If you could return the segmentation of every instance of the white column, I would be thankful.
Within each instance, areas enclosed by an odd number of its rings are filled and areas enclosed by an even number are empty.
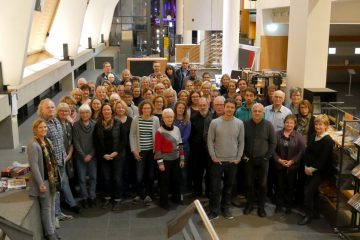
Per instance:
[[[205,41],[204,41],[206,37],[205,32],[206,31],[197,31],[197,43],[200,44],[200,64],[202,64],[203,65],[205,61]]]
[[[78,51],[82,28],[83,28],[84,19],[87,6],[87,0],[79,0],[75,1],[71,0],[63,0],[59,2],[59,3],[53,23],[50,32],[48,39],[45,46],[46,50],[55,56],[59,58],[63,56],[63,44],[67,42],[68,46],[69,56],[75,56]]]
[[[110,0],[112,1],[107,1],[103,19],[101,29],[100,34],[104,34],[104,40],[106,43],[109,39],[109,35],[111,28],[114,12],[116,5],[120,2],[117,0]],[[99,41],[101,40],[101,36],[99,36]]]
[[[184,0],[177,0],[176,3],[176,35],[183,35],[184,31],[184,18],[183,20],[184,11],[183,6],[184,8]]]
[[[240,0],[223,0],[223,32],[222,55],[222,74],[226,73],[230,74],[232,70],[238,69],[238,54],[239,42],[240,20]]]
[[[21,82],[27,54],[28,43],[31,29],[32,15],[35,5],[35,0],[29,0],[25,1],[21,0],[13,0],[9,1],[0,1],[0,31],[1,35],[0,40],[0,60],[2,63],[3,77],[5,85],[19,85]]]
[[[87,8],[86,12],[82,31],[81,36],[80,45],[86,48],[88,47],[88,38],[91,37],[92,41],[92,46],[94,47],[99,43],[99,39],[102,23],[103,18],[106,7],[106,5],[103,0],[91,0],[88,5]]]
[[[296,1],[292,0],[290,7],[289,33],[287,71],[287,87],[290,88],[294,86],[309,88],[322,88],[326,87],[327,62],[328,56],[329,30],[330,26],[331,6],[331,1],[315,0],[308,0]]]
[[[183,44],[192,44],[192,31],[190,30],[184,30],[183,35]]]

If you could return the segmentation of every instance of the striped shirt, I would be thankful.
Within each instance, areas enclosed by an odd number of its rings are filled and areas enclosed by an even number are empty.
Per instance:
[[[153,119],[147,120],[142,119],[142,117],[139,117],[138,125],[139,129],[139,135],[140,149],[145,150],[152,150],[153,148],[153,135],[152,131],[153,127],[152,128],[153,123]]]

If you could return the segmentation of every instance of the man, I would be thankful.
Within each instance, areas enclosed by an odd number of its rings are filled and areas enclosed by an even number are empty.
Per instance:
[[[263,118],[264,112],[263,104],[257,103],[252,106],[252,118],[244,122],[245,132],[245,146],[243,158],[246,176],[246,195],[247,203],[244,211],[244,215],[250,214],[253,208],[255,197],[255,184],[257,189],[258,209],[258,214],[261,218],[266,216],[265,207],[265,201],[269,160],[276,146],[276,137],[274,129],[271,123]],[[254,183],[257,179],[257,184]]]
[[[152,73],[148,76],[151,78],[157,78],[159,81],[163,75],[163,74],[160,69],[161,65],[160,66],[160,62],[155,61],[154,63],[153,61],[153,73]]]
[[[112,73],[111,70],[111,64],[108,62],[104,62],[103,65],[103,73],[97,77],[97,78],[96,82],[95,87],[102,85],[105,80],[109,80],[108,77],[109,74]],[[118,82],[120,81],[118,76],[117,75],[113,73],[114,77],[115,75],[115,79],[114,81]]]
[[[183,89],[185,89],[184,87],[186,80],[185,82],[185,78],[189,76],[189,59],[187,58],[183,58],[181,68],[180,68],[175,71],[174,88],[174,89],[177,93]]]
[[[205,171],[207,164],[207,154],[206,143],[203,138],[204,134],[204,125],[205,119],[212,115],[209,112],[209,106],[206,98],[202,97],[199,100],[199,112],[194,115],[191,119],[191,132],[189,140],[190,146],[195,146],[190,148],[189,166],[190,174],[190,179],[193,184],[194,192],[194,196],[197,197],[202,196],[203,192],[202,184]]]
[[[240,161],[243,154],[244,146],[244,126],[242,121],[234,117],[234,115],[236,108],[236,102],[230,98],[225,101],[224,111],[224,115],[219,117],[211,122],[209,129],[207,145],[210,156],[212,161],[211,166],[211,190],[209,208],[210,206],[210,212],[208,216],[210,220],[218,218],[218,216],[220,209],[220,204],[224,218],[228,219],[232,219],[234,218],[229,210],[231,201],[231,196],[232,186],[236,176],[236,166]],[[223,188],[221,188],[221,182],[223,178]]]
[[[60,172],[61,180],[61,192],[64,196],[65,202],[70,206],[70,210],[78,214],[80,213],[80,209],[77,205],[70,188],[68,179],[65,167],[66,161],[71,158],[66,154],[64,143],[62,126],[59,120],[55,116],[55,104],[51,99],[47,98],[40,102],[38,109],[38,116],[45,120],[48,128],[48,132],[47,136],[52,143],[54,155]],[[60,205],[60,199],[58,194],[57,199],[55,205],[55,211],[56,217],[60,220],[72,219],[72,217],[66,215],[61,212]]]
[[[79,78],[77,82],[77,88],[80,88],[80,90],[82,86],[86,84],[87,84],[87,80],[84,78]]]
[[[222,96],[217,96],[214,100],[213,104],[214,110],[213,108],[214,112],[209,117],[205,119],[204,128],[204,140],[207,141],[208,137],[208,131],[210,124],[212,120],[217,118],[223,115],[224,113],[224,106],[225,98]]]
[[[283,105],[284,99],[285,101],[285,94],[282,90],[278,90],[274,92],[272,99],[272,105],[267,106],[264,110],[265,114],[265,119],[266,119],[271,122],[276,132],[277,131],[282,130],[284,126],[284,120],[287,115],[292,114],[291,110],[284,106]]]
[[[139,113],[137,105],[136,107],[133,101],[133,95],[131,90],[125,90],[124,92],[124,96],[122,98],[127,105],[128,107],[128,116],[132,118],[136,117],[134,116],[139,116]]]
[[[197,76],[197,71],[198,69],[196,65],[192,65],[190,66],[189,75],[184,79],[193,81],[197,80],[201,80],[202,79]]]
[[[251,111],[252,106],[256,103],[256,98],[257,92],[255,88],[251,87],[247,87],[245,90],[245,102],[243,102],[242,107],[239,108],[236,112],[236,117],[244,122],[252,118]]]
[[[211,77],[209,72],[204,72],[202,75],[202,81],[207,81],[211,82]]]

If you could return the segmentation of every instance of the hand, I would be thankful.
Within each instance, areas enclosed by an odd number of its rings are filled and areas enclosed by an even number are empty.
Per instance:
[[[305,167],[305,174],[309,176],[312,176],[313,174],[313,172],[311,168],[307,167]]]
[[[288,160],[287,162],[286,160],[286,165],[284,166],[288,167],[291,167],[293,165],[294,161],[292,160]]]
[[[221,161],[217,158],[213,159],[213,161],[212,159],[213,163],[217,164],[222,165]]]
[[[71,159],[72,155],[73,154],[68,154],[65,159],[65,161],[69,161]]]
[[[92,156],[88,154],[88,156],[87,154],[84,158],[84,162],[88,162],[92,160]]]
[[[180,163],[180,168],[183,168],[185,166],[185,162],[181,160]]]
[[[165,167],[163,163],[159,164],[159,170],[163,172],[164,170],[165,172]]]
[[[134,150],[133,152],[134,158],[138,161],[142,160],[142,158],[137,150]]]
[[[112,160],[114,159],[110,156],[112,155],[106,154],[103,156],[104,159],[110,161],[108,160]]]
[[[40,193],[45,193],[47,190],[46,186],[44,185],[40,185],[39,189]]]
[[[229,162],[233,163],[236,164],[236,165],[240,163],[240,160],[233,160]]]

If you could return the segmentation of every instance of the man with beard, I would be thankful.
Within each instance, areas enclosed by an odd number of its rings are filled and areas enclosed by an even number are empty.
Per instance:
[[[194,196],[199,197],[203,195],[202,183],[204,174],[207,164],[207,153],[206,144],[203,138],[204,132],[204,125],[205,119],[209,116],[211,116],[209,112],[209,106],[205,97],[201,97],[199,101],[199,112],[195,114],[191,119],[191,127],[192,131],[189,139],[190,147],[190,157],[189,162],[190,176],[190,180],[189,182],[193,184],[194,190]]]

